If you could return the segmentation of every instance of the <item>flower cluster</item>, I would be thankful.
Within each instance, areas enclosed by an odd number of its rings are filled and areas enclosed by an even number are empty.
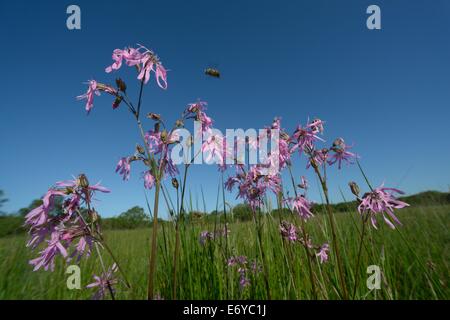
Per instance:
[[[286,221],[282,221],[279,226],[279,230],[282,237],[287,241],[293,243],[299,243],[309,249],[315,249],[316,251],[315,255],[319,258],[321,263],[328,262],[328,257],[329,247],[328,243],[325,243],[321,246],[314,246],[311,241],[311,240],[307,234],[305,239],[301,236],[299,231],[296,226],[292,223]]]
[[[130,67],[135,66],[139,73],[137,78],[147,84],[150,78],[151,72],[155,73],[158,86],[163,89],[167,89],[167,72],[154,52],[138,44],[138,48],[127,47],[127,48],[114,50],[112,56],[114,63],[106,68],[105,72],[109,73],[121,68],[123,61],[125,61],[126,65]]]
[[[229,235],[230,231],[231,230],[227,227],[224,227],[224,228],[216,230],[211,232],[206,230],[201,232],[200,235],[199,240],[200,244],[204,246],[207,242],[215,240],[217,238],[222,237],[226,237]]]
[[[156,80],[159,87],[163,89],[167,89],[167,72],[155,53],[148,49],[138,44],[138,48],[129,47],[122,49],[115,49],[112,54],[112,58],[115,62],[104,70],[109,73],[120,69],[124,61],[128,67],[136,67],[138,72],[137,78],[144,84],[147,84],[150,78],[151,72],[155,74]],[[116,79],[117,88],[107,84],[100,83],[95,80],[90,80],[87,82],[88,88],[84,94],[77,96],[77,100],[86,100],[85,108],[88,114],[89,114],[94,105],[94,95],[100,96],[100,92],[105,92],[115,97],[115,99],[112,104],[113,109],[117,109],[124,99],[120,92],[126,92],[126,84],[120,79]]]
[[[54,270],[55,262],[55,258],[59,255],[69,260],[75,257],[79,260],[84,255],[89,255],[96,236],[100,231],[97,223],[98,215],[94,210],[88,210],[82,209],[83,204],[89,209],[96,191],[109,192],[109,190],[97,184],[92,186],[88,183],[86,175],[80,174],[77,179],[61,182],[57,182],[55,187],[50,188],[42,200],[42,204],[37,207],[28,213],[25,218],[25,224],[29,226],[30,239],[26,245],[34,249],[45,241],[47,244],[45,248],[39,252],[40,256],[30,261],[36,271],[41,268]],[[59,205],[63,211],[57,214],[52,214]],[[73,251],[69,254],[70,247]]]
[[[281,187],[281,179],[279,174],[273,175],[264,174],[260,171],[262,170],[261,165],[252,165],[249,171],[245,171],[243,167],[237,167],[237,174],[228,178],[225,184],[226,188],[231,191],[236,184],[237,184],[239,192],[237,197],[242,199],[247,202],[254,212],[263,205],[264,197],[269,190],[276,194],[280,193]]]
[[[239,284],[241,289],[243,289],[249,285],[250,285],[249,273],[251,272],[254,274],[261,272],[262,268],[256,261],[256,260],[249,262],[247,256],[231,256],[227,261],[227,265],[230,267],[236,267],[239,275]]]
[[[298,195],[298,196],[291,198],[284,199],[284,201],[291,210],[299,215],[302,219],[306,220],[312,217],[314,215],[311,211],[312,203],[303,195]]]

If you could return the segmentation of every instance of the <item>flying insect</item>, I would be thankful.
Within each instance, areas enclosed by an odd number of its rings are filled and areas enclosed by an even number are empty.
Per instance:
[[[214,68],[209,67],[205,69],[205,74],[212,77],[219,78],[220,78],[220,74],[219,70]]]

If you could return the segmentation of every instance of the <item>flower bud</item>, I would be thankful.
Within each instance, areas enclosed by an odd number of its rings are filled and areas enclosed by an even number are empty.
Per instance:
[[[89,182],[85,174],[80,174],[78,177],[78,185],[83,188],[88,188],[89,186]]]
[[[112,105],[113,110],[114,109],[118,108],[123,99],[122,96],[116,96],[116,97]]]
[[[179,186],[178,181],[176,178],[173,178],[172,181],[172,186],[176,189],[178,189]]]
[[[280,132],[280,138],[286,141],[288,141],[290,138],[288,134],[284,132]]]
[[[167,141],[168,134],[166,130],[163,130],[161,133],[161,139],[163,143],[166,143]]]
[[[355,182],[351,181],[353,182],[349,182],[349,186],[352,193],[357,197],[359,197],[360,189],[358,185]]]
[[[184,122],[180,119],[179,119],[175,122],[175,126],[178,128],[182,127],[184,126]]]
[[[136,146],[136,152],[140,154],[145,154],[145,151],[143,147],[138,144]]]
[[[94,223],[98,221],[99,220],[99,216],[97,212],[94,210],[92,210],[91,213],[92,222]]]
[[[343,138],[338,138],[336,139],[335,139],[333,143],[333,147],[339,147],[341,148],[345,146],[345,143]]]
[[[154,131],[155,133],[159,132],[160,128],[160,123],[158,122],[156,123],[155,123],[154,127]]]
[[[117,89],[118,87],[119,91],[126,92],[127,87],[125,83],[121,78],[117,78],[116,81]]]
[[[188,147],[192,146],[194,142],[194,138],[191,136],[190,135],[186,141],[186,143],[187,147]]]
[[[154,113],[148,113],[147,116],[147,118],[157,121],[159,121],[161,118],[162,117],[158,114]]]

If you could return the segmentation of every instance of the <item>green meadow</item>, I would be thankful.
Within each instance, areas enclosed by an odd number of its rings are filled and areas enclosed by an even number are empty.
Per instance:
[[[278,229],[281,218],[300,224],[296,217],[288,215],[281,217],[275,213],[260,215],[260,232],[264,258],[258,244],[255,223],[251,221],[240,221],[229,211],[228,218],[229,237],[227,241],[223,236],[200,245],[199,236],[201,231],[223,228],[223,220],[201,217],[180,223],[180,237],[181,245],[178,260],[177,280],[174,288],[173,266],[175,242],[175,225],[166,221],[159,224],[157,262],[156,291],[162,299],[267,299],[269,294],[271,299],[340,299],[338,271],[331,251],[329,263],[321,264],[316,257],[312,262],[315,288],[313,292],[304,247],[283,241]],[[346,284],[350,297],[356,299],[450,299],[449,278],[450,204],[436,205],[417,205],[398,211],[398,216],[403,225],[394,231],[381,222],[378,230],[369,227],[362,243],[359,270],[355,269],[360,247],[361,220],[356,210],[335,213],[339,243],[343,260]],[[66,283],[69,275],[65,273],[68,264],[57,258],[54,272],[40,270],[34,273],[27,260],[38,255],[25,247],[26,233],[0,237],[0,299],[89,299],[93,292],[83,287],[92,282],[92,275],[102,272],[98,259],[82,259],[80,263],[81,273],[81,289],[68,290]],[[146,299],[151,227],[129,230],[107,230],[105,234],[106,240],[123,268],[132,287],[128,289],[123,283],[117,286],[116,299]],[[242,290],[239,285],[239,275],[236,267],[227,266],[227,257],[245,255],[251,261],[265,262],[267,270],[250,274],[250,284]],[[331,238],[329,222],[326,215],[318,212],[307,224],[309,234],[315,243],[322,243]],[[379,266],[381,273],[380,289],[369,290],[366,284],[369,275],[366,268],[371,265]],[[106,263],[111,266],[112,261],[105,257]]]

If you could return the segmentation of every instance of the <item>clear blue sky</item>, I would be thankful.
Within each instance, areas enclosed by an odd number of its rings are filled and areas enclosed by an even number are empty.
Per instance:
[[[85,172],[93,183],[99,180],[113,192],[100,197],[96,208],[104,215],[115,215],[134,205],[146,206],[139,170],[134,170],[128,183],[113,171],[119,158],[132,152],[139,137],[131,117],[124,108],[112,111],[110,98],[105,95],[97,99],[91,115],[86,116],[83,103],[75,101],[75,96],[86,90],[83,82],[91,78],[112,82],[115,77],[104,73],[113,49],[141,43],[155,50],[170,71],[168,91],[159,90],[152,80],[144,94],[144,110],[163,114],[169,122],[174,121],[186,104],[200,98],[209,102],[209,114],[215,119],[217,128],[260,128],[270,123],[274,116],[282,117],[284,127],[291,132],[297,123],[304,123],[308,117],[319,117],[326,121],[326,140],[331,141],[338,136],[344,137],[362,157],[361,162],[373,183],[399,187],[408,193],[431,189],[448,191],[450,154],[448,121],[450,117],[450,1],[322,1],[318,0],[300,1],[192,1],[35,1],[1,1],[0,6],[1,65],[0,166],[0,186],[10,200],[4,209],[11,212],[28,205],[32,199],[40,197],[52,183]],[[200,196],[200,185],[205,192],[209,211],[214,209],[219,176],[214,167],[200,166],[193,169],[189,188],[194,199]],[[334,201],[341,199],[337,188],[342,187],[348,197],[347,184],[348,180],[363,181],[356,167],[346,167],[341,171],[330,175]],[[78,3],[82,12],[82,30],[69,32],[66,27],[66,6]],[[380,5],[382,14],[382,30],[369,31],[366,27],[366,8],[371,4]],[[209,64],[218,65],[224,76],[219,80],[206,77],[202,70]],[[305,174],[304,161],[296,161],[296,175]],[[124,74],[129,86],[133,87],[134,75]],[[317,188],[313,188],[311,198],[318,200]]]

